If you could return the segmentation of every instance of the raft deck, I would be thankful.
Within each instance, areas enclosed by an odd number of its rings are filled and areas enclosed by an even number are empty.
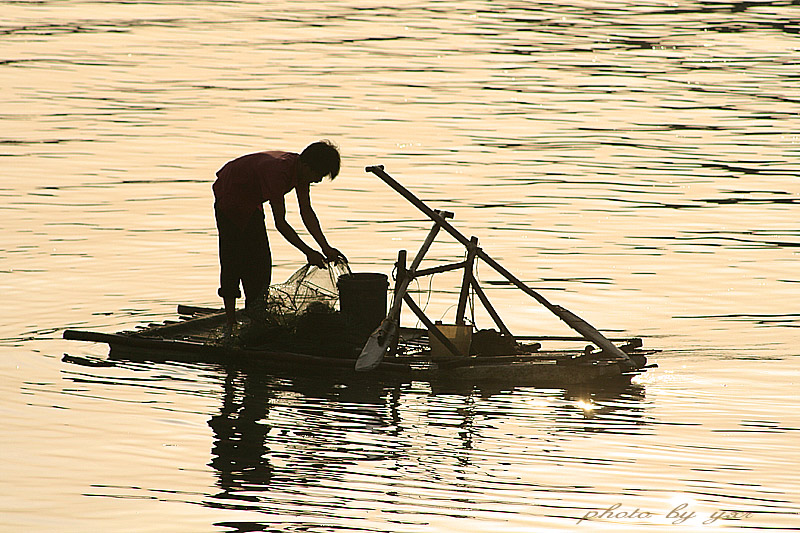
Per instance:
[[[656,351],[642,349],[641,338],[613,339],[625,343],[620,346],[637,364],[637,369],[630,369],[620,361],[589,350],[589,346],[583,349],[542,349],[542,344],[566,342],[578,343],[584,340],[578,337],[547,336],[526,338],[512,354],[433,357],[431,353],[427,330],[402,327],[397,352],[384,358],[375,370],[379,374],[397,376],[413,380],[499,381],[510,383],[549,386],[562,386],[609,381],[629,380],[654,365],[647,365],[647,356]],[[342,344],[338,346],[339,351],[326,351],[325,346],[283,341],[252,346],[228,346],[221,342],[225,319],[224,312],[218,309],[178,305],[178,320],[171,320],[113,334],[78,330],[65,330],[64,339],[106,343],[110,346],[108,361],[187,362],[201,362],[225,365],[256,365],[306,372],[315,371],[328,372],[333,371],[355,375],[353,365],[360,351],[360,346],[352,345],[342,351]],[[90,359],[65,355],[65,362],[92,364]]]

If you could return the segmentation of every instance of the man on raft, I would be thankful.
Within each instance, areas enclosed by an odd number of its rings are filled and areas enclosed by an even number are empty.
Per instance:
[[[253,318],[264,317],[267,293],[271,282],[272,260],[265,224],[264,202],[269,202],[276,230],[290,243],[305,254],[308,263],[321,268],[326,268],[326,262],[346,259],[342,253],[328,244],[310,201],[310,186],[320,182],[328,175],[332,181],[340,171],[340,155],[336,146],[328,140],[311,143],[300,154],[282,151],[265,151],[245,155],[228,162],[216,173],[217,179],[213,185],[215,215],[219,238],[220,286],[218,293],[223,299],[226,316],[225,336],[229,340],[234,333],[236,299],[241,296],[239,286],[241,281],[245,296],[245,311]],[[287,221],[284,196],[294,188],[297,197],[301,218],[306,228],[321,249],[321,253],[306,244]]]

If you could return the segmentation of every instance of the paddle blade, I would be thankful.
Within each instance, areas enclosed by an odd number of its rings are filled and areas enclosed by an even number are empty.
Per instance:
[[[391,347],[397,337],[397,325],[392,321],[388,319],[384,319],[380,326],[370,335],[356,362],[355,367],[355,371],[370,371],[379,365],[385,355]]]
[[[605,337],[595,328],[573,313],[560,306],[553,306],[558,313],[558,316],[572,328],[594,343],[609,356],[613,356],[626,361],[630,362],[629,356]]]

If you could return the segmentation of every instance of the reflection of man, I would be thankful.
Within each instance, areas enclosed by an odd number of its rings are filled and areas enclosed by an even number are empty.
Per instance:
[[[340,156],[337,148],[328,141],[319,141],[307,146],[301,154],[279,151],[260,152],[242,156],[227,163],[218,172],[213,188],[215,199],[215,213],[219,237],[220,283],[219,295],[223,298],[227,320],[226,335],[231,335],[235,322],[235,300],[240,297],[239,284],[243,286],[246,300],[245,307],[251,316],[263,315],[266,293],[270,285],[272,261],[264,220],[263,203],[269,201],[276,228],[284,238],[306,255],[307,260],[310,264],[324,268],[326,259],[331,261],[345,256],[328,244],[310,201],[310,185],[321,181],[326,176],[337,177],[340,167]],[[293,189],[295,190],[303,223],[321,249],[321,253],[306,245],[287,221],[284,196]]]
[[[208,424],[214,434],[209,465],[214,469],[221,492],[216,498],[251,501],[261,504],[256,509],[272,511],[280,515],[283,511],[273,509],[274,494],[282,491],[298,494],[323,480],[343,486],[352,467],[366,457],[372,460],[399,460],[408,444],[394,442],[384,447],[363,448],[364,438],[371,442],[374,434],[391,434],[400,439],[400,390],[393,386],[388,393],[385,385],[377,386],[372,383],[353,382],[341,389],[338,380],[320,376],[298,376],[295,372],[274,374],[272,369],[259,370],[229,367],[224,381],[221,410],[209,419]],[[217,502],[208,503],[213,507],[226,506]],[[278,486],[270,487],[276,480]]]
[[[231,370],[226,377],[223,403],[220,413],[210,419],[209,424],[214,433],[215,440],[212,452],[213,458],[210,464],[218,473],[220,486],[229,497],[241,497],[237,493],[249,487],[266,487],[270,483],[272,476],[272,467],[269,462],[265,443],[266,437],[271,428],[263,423],[267,417],[272,391],[264,377],[235,372]]]

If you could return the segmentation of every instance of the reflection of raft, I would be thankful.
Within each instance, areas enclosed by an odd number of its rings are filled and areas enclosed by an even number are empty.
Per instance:
[[[565,385],[627,379],[648,369],[646,356],[654,352],[643,350],[641,339],[609,339],[579,316],[551,302],[510,273],[478,246],[478,238],[467,239],[447,221],[453,214],[431,209],[387,174],[381,166],[367,168],[430,218],[434,225],[409,267],[406,263],[407,252],[401,249],[395,266],[396,278],[392,308],[386,313],[386,276],[379,274],[354,275],[350,273],[338,277],[339,292],[331,267],[329,284],[310,281],[308,268],[300,269],[287,283],[271,288],[270,295],[281,294],[279,312],[273,313],[273,321],[249,329],[242,345],[226,345],[219,342],[225,319],[221,310],[178,306],[182,321],[150,326],[137,331],[111,334],[66,330],[64,338],[109,343],[112,358],[148,360],[205,361],[226,364],[256,363],[288,367],[300,371],[340,369],[344,372],[371,371],[404,375],[411,379],[489,380],[544,385]],[[572,337],[522,336],[511,334],[472,273],[475,261],[482,261],[522,292],[533,298],[579,335]],[[446,325],[432,322],[409,295],[407,289],[413,279],[451,271],[464,272],[456,310],[455,324]],[[421,269],[419,265],[441,229],[466,247],[466,259],[456,263]],[[474,295],[492,318],[496,329],[476,331],[466,320],[467,303]],[[403,302],[427,329],[400,328],[399,313]],[[542,343],[574,341],[576,349],[542,350]],[[341,311],[336,311],[332,304],[340,295]],[[582,349],[579,344],[588,342],[593,344]]]
[[[401,328],[396,355],[384,357],[374,371],[382,375],[393,375],[414,380],[436,380],[501,381],[511,384],[520,384],[561,386],[611,380],[626,380],[645,369],[647,355],[654,352],[642,350],[640,339],[629,339],[620,347],[637,362],[637,370],[629,370],[618,361],[603,358],[582,349],[542,350],[539,345],[567,341],[582,342],[579,337],[528,337],[519,341],[515,353],[505,355],[431,356],[426,329]],[[338,351],[330,350],[324,355],[323,345],[317,340],[300,341],[293,350],[286,339],[270,344],[245,348],[223,346],[218,341],[225,319],[221,310],[183,306],[177,306],[182,320],[147,326],[136,331],[111,334],[67,329],[63,334],[66,339],[107,343],[110,347],[109,359],[160,362],[206,362],[229,365],[255,365],[295,370],[302,373],[339,371],[345,374],[355,374],[353,363],[360,350],[357,346],[338,341]],[[65,361],[92,364],[91,360],[65,355]],[[502,346],[502,339],[492,343],[492,334],[488,341],[482,341],[487,346],[496,348]],[[486,353],[499,351],[485,348]]]

